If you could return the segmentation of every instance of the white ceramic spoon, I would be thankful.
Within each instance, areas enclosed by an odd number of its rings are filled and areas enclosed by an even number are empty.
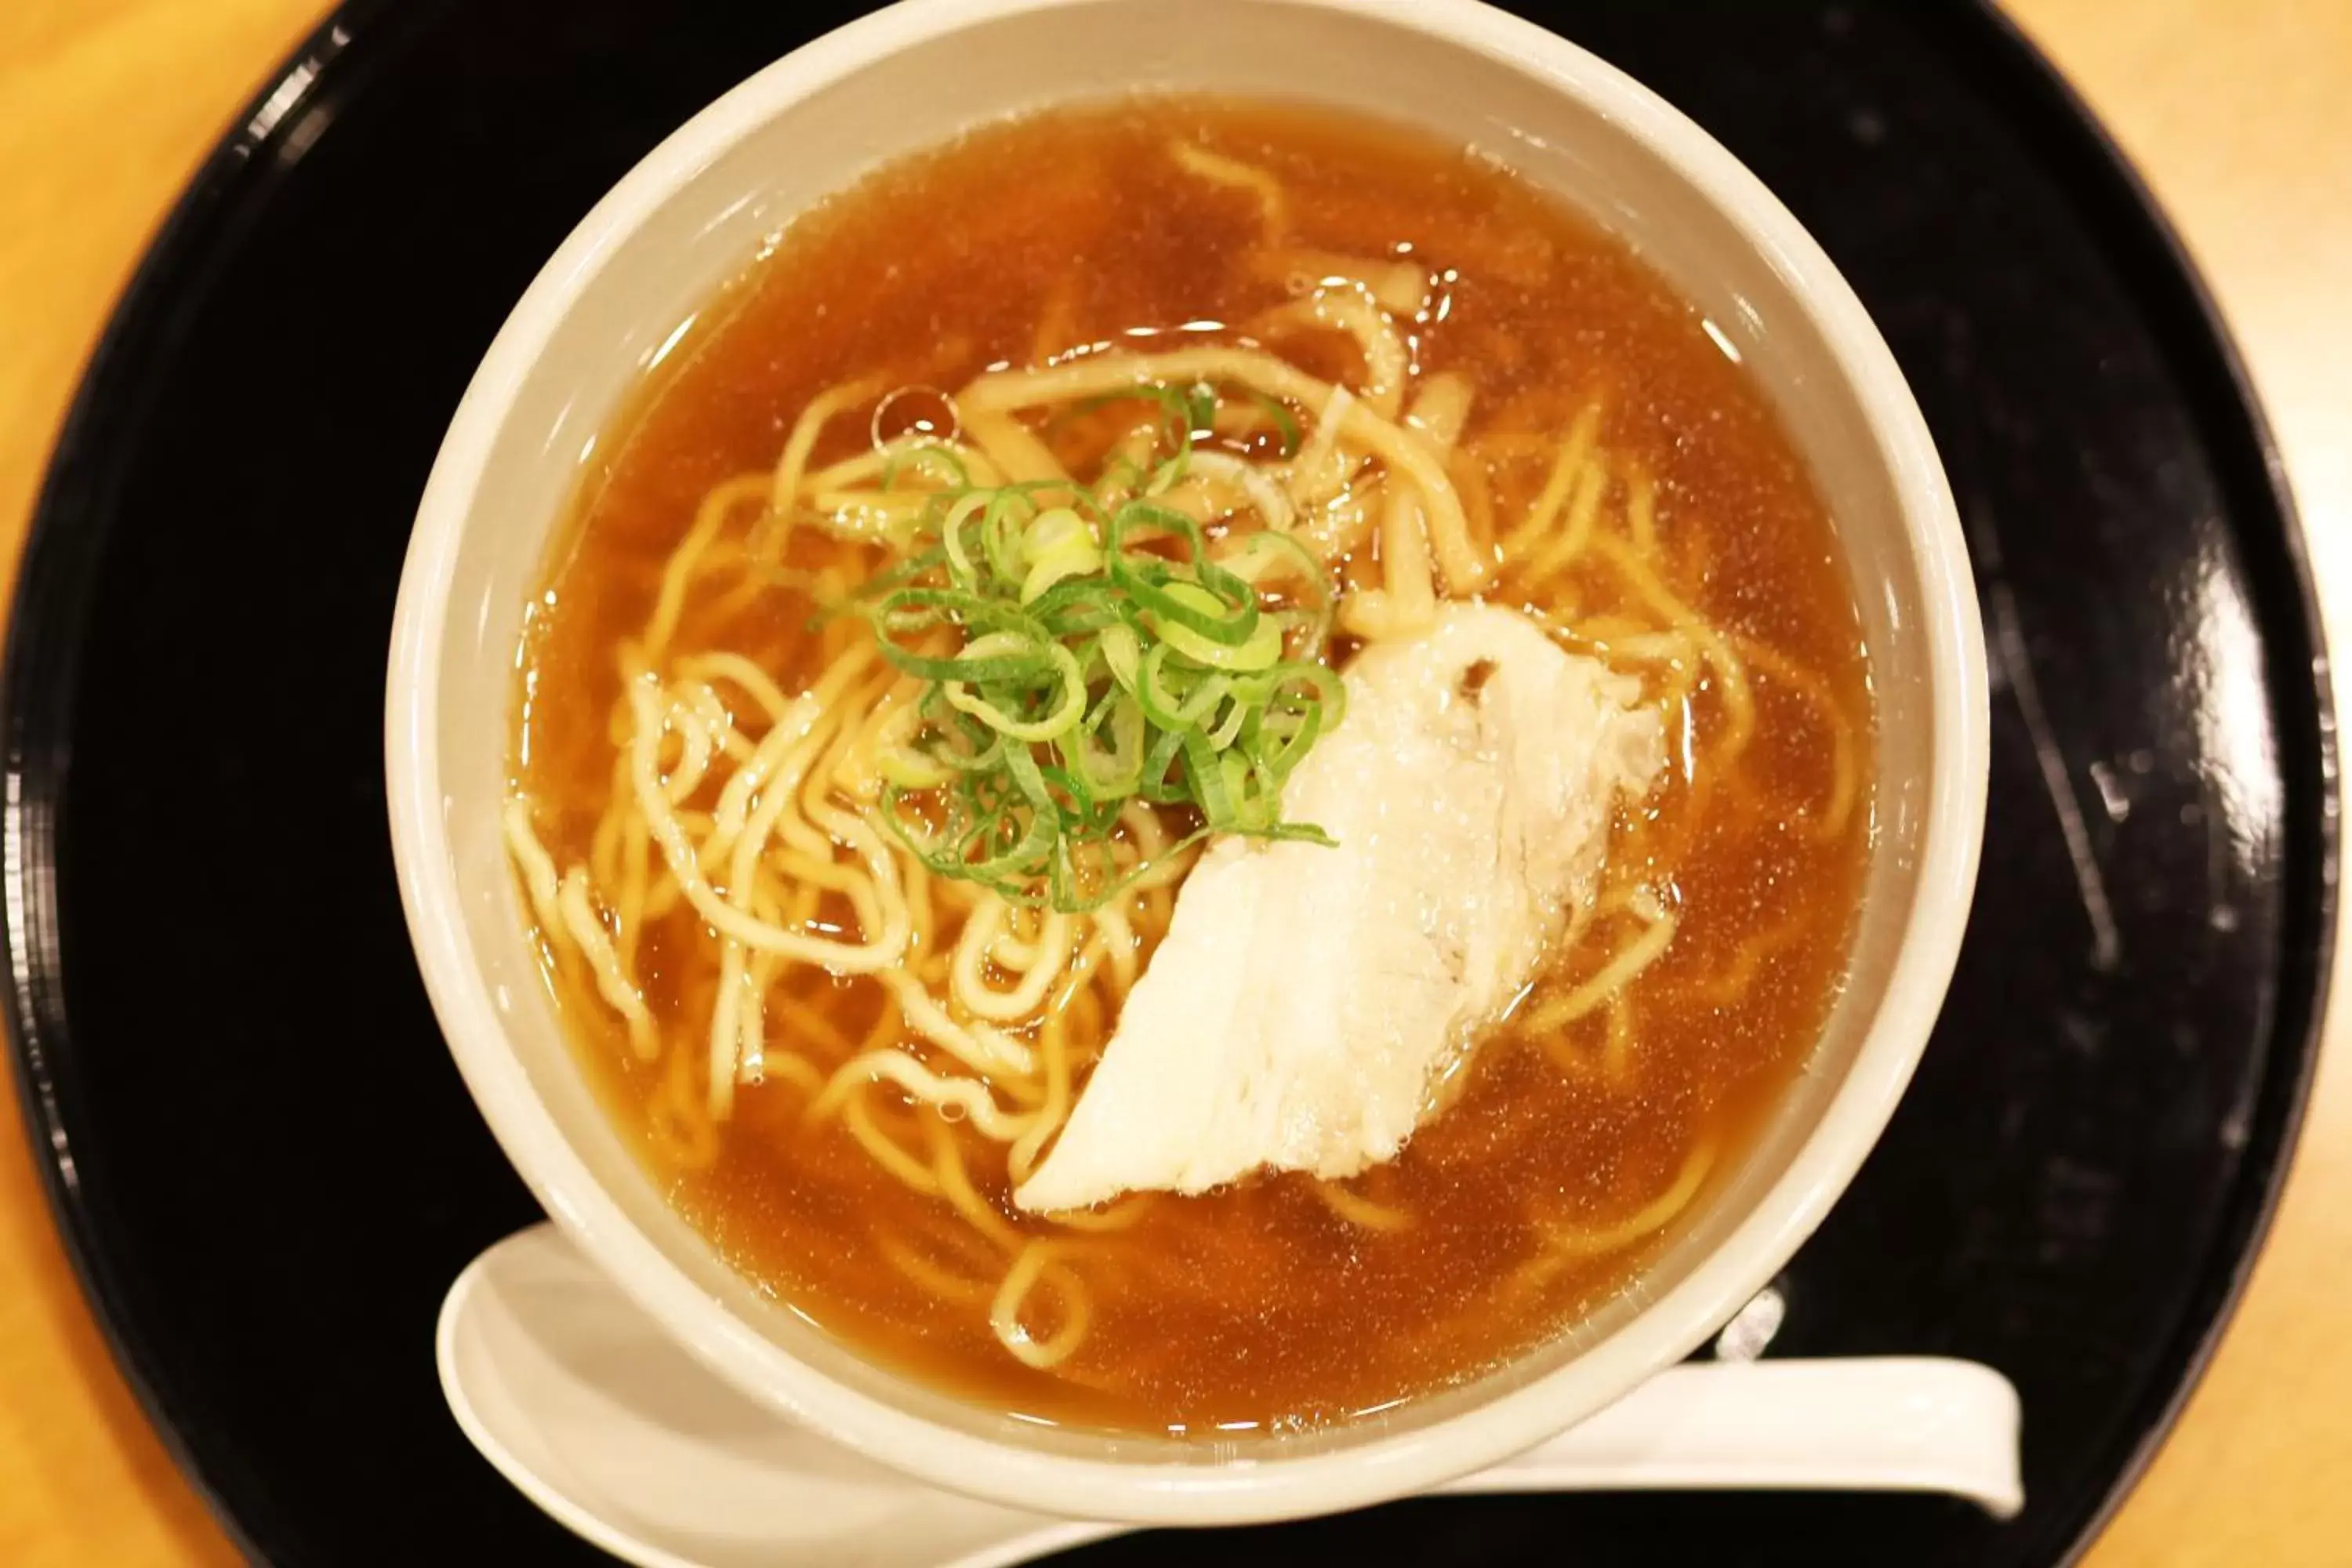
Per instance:
[[[548,1225],[507,1238],[480,1256],[450,1288],[439,1321],[436,1352],[446,1397],[470,1440],[499,1470],[553,1517],[613,1553],[646,1568],[998,1568],[1131,1528],[1017,1511],[928,1487],[801,1429],[715,1376],[677,1346]],[[2003,1376],[1977,1363],[1926,1358],[1693,1363],[1673,1367],[1605,1411],[1528,1453],[1441,1489],[1453,1493],[1646,1489],[1914,1490],[1956,1493],[2004,1518],[2021,1508],[2018,1396]]]

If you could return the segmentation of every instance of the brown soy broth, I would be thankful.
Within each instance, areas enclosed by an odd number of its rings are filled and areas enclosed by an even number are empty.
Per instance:
[[[609,436],[528,630],[516,766],[559,862],[581,858],[611,784],[616,645],[645,622],[664,563],[714,484],[769,466],[806,401],[852,375],[950,388],[986,368],[1109,338],[1144,348],[1234,336],[1185,324],[1240,322],[1287,298],[1287,281],[1255,265],[1261,216],[1251,195],[1183,173],[1164,150],[1178,136],[1273,171],[1285,186],[1291,244],[1351,256],[1412,256],[1441,279],[1411,342],[1419,371],[1461,371],[1476,389],[1467,437],[1559,436],[1589,398],[1604,398],[1603,447],[1655,479],[1663,577],[1689,605],[1806,670],[1859,734],[1866,779],[1871,708],[1858,625],[1829,518],[1766,403],[1682,300],[1622,247],[1500,168],[1455,149],[1324,110],[1162,99],[997,126],[872,179],[803,217],[706,310]],[[1688,841],[1667,867],[1683,920],[1666,955],[1634,983],[1630,1084],[1563,1071],[1557,1058],[1606,1051],[1591,1016],[1547,1042],[1507,1026],[1480,1050],[1460,1099],[1353,1190],[1412,1217],[1393,1234],[1350,1225],[1295,1176],[1155,1205],[1132,1230],[1082,1241],[1094,1325],[1082,1350],[1053,1374],[1028,1370],[1000,1348],[981,1300],[927,1291],[879,1257],[877,1237],[900,1237],[953,1272],[958,1221],[861,1152],[837,1121],[811,1128],[803,1089],[779,1081],[743,1089],[708,1170],[662,1170],[675,1201],[751,1279],[877,1358],[982,1402],[1059,1421],[1195,1432],[1334,1420],[1461,1380],[1556,1332],[1624,1283],[1657,1242],[1576,1264],[1529,1288],[1526,1269],[1548,1227],[1608,1225],[1665,1190],[1703,1140],[1725,1170],[1803,1060],[1841,980],[1866,847],[1866,795],[1854,830],[1824,843],[1805,832],[1805,810],[1832,788],[1832,760],[1815,703],[1759,677],[1754,741],[1695,815],[1690,784],[1673,781],[1620,834],[1620,858]],[[648,929],[639,974],[668,1037],[694,1057],[708,1027],[716,960],[698,927],[675,920]],[[689,600],[678,645],[717,633],[795,689],[820,666],[803,600],[782,592],[751,620]],[[566,1017],[623,1121],[641,1131],[656,1077],[575,973],[558,984]],[[818,980],[803,993],[835,1029],[856,1040],[881,1006],[873,982]],[[1002,1147],[956,1128],[976,1183],[1012,1226],[1045,1230],[1010,1206]],[[1546,477],[1541,458],[1499,464],[1492,486],[1498,517],[1524,513]],[[1353,376],[1355,350],[1340,338],[1300,338],[1280,348],[1318,375]],[[1609,612],[1625,593],[1604,570],[1579,568],[1564,618]],[[852,455],[869,438],[863,416],[836,420],[815,460]],[[1698,749],[1727,721],[1712,683],[1695,702]],[[1590,969],[1580,942],[1518,1015]],[[897,1129],[906,1147],[923,1147],[909,1109]]]

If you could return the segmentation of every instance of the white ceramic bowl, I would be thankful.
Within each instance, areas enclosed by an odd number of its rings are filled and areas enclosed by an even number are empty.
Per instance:
[[[511,1160],[580,1247],[697,1355],[750,1393],[855,1448],[940,1485],[1050,1513],[1200,1524],[1307,1515],[1409,1494],[1523,1450],[1606,1405],[1698,1344],[1776,1273],[1835,1200],[1883,1128],[1929,1033],[1960,942],[1980,841],[1988,706],[1980,629],[1953,505],[1923,421],[1887,348],[1825,255],[1759,182],[1695,125],[1624,75],[1557,37],[1468,0],[1191,0],[1177,13],[1162,0],[908,0],[813,43],[735,89],[662,144],[601,202],[541,272],[498,336],[454,418],[421,506],[402,585],[390,665],[386,737],[392,826],[408,919],[426,984],[463,1077]],[[611,1129],[570,1053],[541,979],[499,830],[518,630],[556,524],[596,438],[676,331],[785,220],[878,163],[1014,110],[1155,87],[1307,99],[1381,114],[1491,152],[1622,236],[1708,317],[1772,397],[1838,521],[1872,654],[1879,729],[1874,845],[1849,984],[1804,1072],[1742,1168],[1640,1285],[1559,1342],[1479,1381],[1395,1412],[1315,1435],[1210,1446],[1046,1429],[961,1404],[874,1366],[752,1289],[673,1213]]]

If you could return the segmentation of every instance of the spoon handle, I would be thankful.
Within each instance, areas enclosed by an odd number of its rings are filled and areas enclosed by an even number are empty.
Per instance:
[[[1667,1370],[1604,1411],[1518,1457],[1438,1489],[1449,1492],[1518,1492],[1605,1489],[1910,1490],[1948,1493],[1972,1500],[1998,1518],[2014,1517],[2024,1501],[2019,1466],[2020,1399],[2006,1377],[1980,1364],[1946,1358],[1892,1358],[1690,1363]]]

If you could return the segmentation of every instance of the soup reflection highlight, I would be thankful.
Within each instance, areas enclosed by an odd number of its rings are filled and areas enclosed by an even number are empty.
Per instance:
[[[1730,1166],[1807,1054],[1841,980],[1869,836],[1872,725],[1864,653],[1830,521],[1764,401],[1688,307],[1621,246],[1488,160],[1327,111],[1172,98],[1013,121],[883,172],[797,221],[698,321],[606,443],[525,627],[507,835],[568,1031],[673,1200],[749,1278],[877,1359],[974,1400],[1056,1422],[1174,1432],[1287,1430],[1384,1407],[1475,1375],[1560,1331],[1630,1280]]]

